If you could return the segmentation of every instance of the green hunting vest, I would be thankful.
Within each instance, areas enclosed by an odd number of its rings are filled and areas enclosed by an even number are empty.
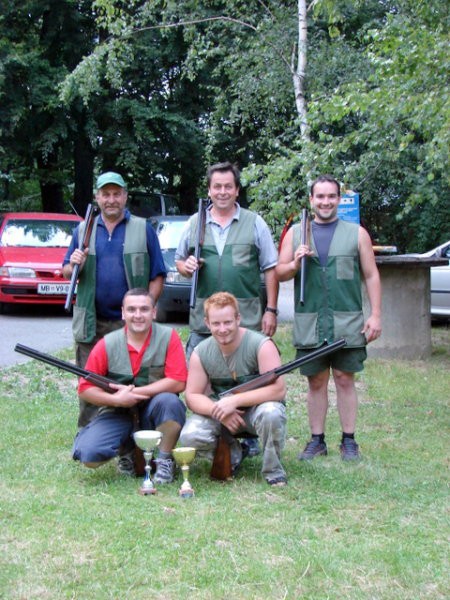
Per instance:
[[[72,325],[75,342],[92,343],[96,332],[96,316],[95,301],[96,279],[96,250],[95,245],[98,220],[97,215],[94,225],[89,245],[89,253],[80,276],[77,290],[76,303],[73,310],[73,320]],[[147,248],[146,220],[132,215],[126,224],[123,257],[128,288],[142,287],[147,289],[150,275],[150,259]],[[83,221],[80,225],[78,234],[80,239],[83,235],[85,225]]]
[[[196,346],[196,351],[199,357],[203,367],[210,381],[214,398],[219,393],[227,390],[236,385],[244,382],[259,374],[258,357],[259,350],[264,342],[269,338],[260,333],[247,329],[243,337],[240,345],[234,353],[233,357],[234,372],[231,371],[229,365],[223,355],[216,340],[211,336]]]
[[[136,377],[133,374],[127,344],[125,328],[114,331],[108,334],[104,337],[106,350],[108,361],[108,370],[107,377],[119,383],[126,385],[133,384],[137,386],[143,386],[158,381],[164,377],[166,357],[168,348],[172,333],[172,329],[153,321],[150,343],[144,353],[140,369]],[[99,411],[111,410],[111,407],[101,407]]]
[[[315,255],[307,259],[305,279],[304,306],[300,302],[300,269],[296,274],[294,282],[294,307],[295,311],[293,335],[294,346],[298,348],[314,348],[320,346],[326,341],[330,343],[342,337],[346,339],[348,347],[360,347],[366,345],[365,335],[361,333],[364,323],[362,307],[361,282],[359,260],[358,239],[359,225],[339,220],[330,245],[327,264],[324,268],[320,264],[315,245],[313,235],[310,235],[311,245]],[[295,224],[293,230],[293,246],[295,251],[300,242],[300,224]]]
[[[229,230],[226,243],[222,255],[218,255],[210,225],[206,224],[204,241],[201,251],[201,257],[205,262],[199,271],[196,304],[194,309],[191,309],[189,323],[191,331],[204,334],[210,334],[204,322],[203,302],[215,292],[226,291],[233,294],[238,299],[241,318],[241,326],[254,330],[260,330],[262,317],[261,300],[261,281],[257,247],[254,241],[254,227],[256,215],[248,210],[240,208],[239,220],[233,220]],[[198,214],[190,222],[190,253],[192,253],[195,245],[196,226]]]

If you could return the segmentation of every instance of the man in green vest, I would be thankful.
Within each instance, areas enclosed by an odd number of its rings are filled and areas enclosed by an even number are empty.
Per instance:
[[[80,397],[99,408],[98,414],[92,421],[78,432],[73,446],[73,459],[81,461],[86,467],[95,468],[117,456],[120,448],[127,449],[130,455],[134,446],[132,435],[135,428],[160,430],[163,434],[159,449],[155,478],[156,483],[169,483],[173,481],[174,465],[171,452],[176,444],[185,419],[185,407],[178,395],[184,391],[187,374],[186,364],[182,343],[176,331],[153,321],[155,310],[154,301],[146,288],[135,288],[126,293],[123,300],[122,314],[126,327],[108,334],[94,346],[86,364],[87,370],[114,380],[118,384],[112,384],[113,393],[107,392],[81,377],[78,389]],[[119,471],[124,474],[134,474],[131,457],[126,469],[123,458],[119,465]]]
[[[308,377],[309,387],[307,401],[311,439],[299,456],[299,460],[310,460],[318,456],[328,454],[325,439],[325,424],[328,407],[328,384],[331,370],[336,388],[337,404],[342,430],[340,449],[342,460],[355,460],[360,457],[359,448],[354,436],[356,423],[358,400],[354,381],[355,373],[361,371],[366,357],[366,344],[378,338],[381,333],[381,288],[379,275],[370,238],[366,230],[356,224],[343,221],[338,218],[337,212],[341,197],[340,184],[332,176],[324,175],[316,179],[310,188],[310,204],[314,217],[310,227],[309,238],[310,244],[300,242],[301,223],[290,228],[283,241],[276,271],[278,279],[283,282],[294,278],[294,325],[293,336],[298,358],[326,342],[330,343],[342,337],[348,342],[345,348],[301,367],[301,372]],[[365,282],[371,313],[365,321],[362,311],[361,278]],[[304,302],[300,301],[300,275],[302,260],[305,256],[306,264]]]
[[[199,262],[193,254],[198,214],[192,216],[180,240],[175,256],[177,269],[184,277],[192,277],[193,272],[199,268],[196,304],[190,313],[189,324],[191,333],[186,350],[188,358],[194,347],[201,341],[210,335],[204,320],[203,303],[206,298],[218,291],[228,291],[236,297],[239,303],[242,325],[270,336],[275,334],[277,322],[278,283],[275,276],[275,268],[277,261],[277,251],[267,224],[260,216],[246,209],[241,208],[237,201],[240,190],[240,174],[238,168],[229,162],[215,164],[210,167],[207,174],[208,194],[211,202],[206,212],[205,233]],[[267,304],[263,306],[261,292],[261,273],[263,273],[267,295]]]
[[[261,216],[241,207],[237,201],[240,190],[240,172],[236,166],[228,161],[210,166],[207,173],[208,194],[211,202],[207,210],[204,237],[199,262],[194,255],[198,213],[192,216],[180,240],[175,256],[176,267],[184,277],[190,277],[199,268],[196,304],[190,311],[189,323],[190,333],[186,348],[186,354],[188,361],[195,346],[210,335],[204,319],[203,304],[206,298],[219,291],[227,291],[233,294],[238,300],[242,325],[270,336],[274,336],[277,325],[277,307],[279,286],[274,271],[278,255],[269,228]],[[259,453],[257,444],[251,439],[242,441],[250,457]],[[261,288],[261,272],[264,278],[266,295],[265,303]]]
[[[233,435],[248,433],[259,436],[262,449],[262,475],[270,486],[278,487],[287,485],[287,477],[281,462],[281,452],[284,446],[286,431],[286,415],[284,401],[287,387],[282,376],[271,383],[257,389],[230,395],[218,399],[217,394],[255,376],[279,367],[281,363],[278,349],[270,338],[262,334],[240,326],[239,306],[235,297],[227,292],[218,292],[206,300],[204,306],[206,324],[212,335],[199,343],[191,355],[186,393],[186,404],[194,414],[188,419],[180,435],[180,443],[184,446],[196,447],[199,457],[212,458],[224,425]],[[235,471],[242,459],[242,447],[235,439],[230,448],[232,465]]]
[[[126,209],[127,193],[125,181],[119,173],[107,172],[100,175],[97,180],[96,200],[101,212],[95,219],[93,229],[88,248],[83,251],[79,248],[79,240],[83,234],[85,223],[81,224],[75,231],[63,263],[63,276],[70,280],[75,263],[80,265],[80,270],[76,301],[74,308],[72,325],[76,347],[76,361],[78,366],[84,368],[89,354],[96,342],[108,333],[123,326],[121,312],[122,300],[126,291],[134,287],[147,287],[156,302],[162,291],[166,271],[157,236],[151,224],[144,219],[134,216]],[[97,407],[80,400],[80,409],[78,423],[80,427],[85,425],[97,414]]]

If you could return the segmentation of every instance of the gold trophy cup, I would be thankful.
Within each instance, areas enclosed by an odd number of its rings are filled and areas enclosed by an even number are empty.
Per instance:
[[[157,490],[150,476],[151,469],[150,464],[153,454],[155,448],[159,446],[162,437],[162,433],[155,430],[138,430],[133,435],[136,445],[143,451],[145,462],[145,477],[139,491],[142,495],[146,495],[155,494]]]
[[[189,470],[189,466],[194,460],[196,451],[195,448],[189,447],[180,447],[172,450],[172,454],[178,466],[181,468],[183,477],[183,482],[180,488],[179,493],[180,497],[184,499],[187,498],[192,498],[194,495],[194,491],[188,479]]]

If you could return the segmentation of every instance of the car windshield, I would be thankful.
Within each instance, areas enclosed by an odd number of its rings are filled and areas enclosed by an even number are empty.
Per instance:
[[[75,220],[43,220],[21,219],[8,220],[0,240],[0,245],[10,247],[68,247],[72,237],[72,233],[78,222]]]
[[[156,230],[160,244],[161,250],[176,249],[183,230],[186,225],[186,221],[182,220],[177,220],[175,221],[162,221],[158,222]]]

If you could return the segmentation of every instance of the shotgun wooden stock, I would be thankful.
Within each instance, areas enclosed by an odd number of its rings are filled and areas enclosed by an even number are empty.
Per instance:
[[[89,204],[85,216],[85,226],[83,235],[81,239],[79,239],[79,249],[83,251],[88,247],[93,228],[95,213],[95,209],[93,204]],[[77,284],[80,267],[79,263],[73,266],[73,268],[69,288],[67,293],[66,300],[64,307],[66,312],[70,312],[72,307],[73,298]]]
[[[195,240],[194,255],[197,261],[199,261],[202,247],[204,240],[206,220],[206,209],[208,204],[208,200],[200,199],[198,204],[197,223],[196,236]],[[192,275],[191,289],[190,294],[190,307],[191,309],[195,308],[198,282],[199,266]]]
[[[219,399],[231,394],[241,393],[269,385],[275,381],[278,377],[291,371],[315,359],[332,353],[345,346],[347,342],[343,337],[331,344],[323,346],[313,351],[302,357],[292,361],[243,383],[237,385],[218,395]],[[221,432],[216,449],[210,474],[210,478],[222,481],[229,480],[232,474],[230,444],[234,436],[226,427],[222,425]]]
[[[231,454],[230,450],[231,434],[228,429],[222,425],[220,434],[215,452],[210,474],[211,479],[222,481],[230,480],[232,476]]]

